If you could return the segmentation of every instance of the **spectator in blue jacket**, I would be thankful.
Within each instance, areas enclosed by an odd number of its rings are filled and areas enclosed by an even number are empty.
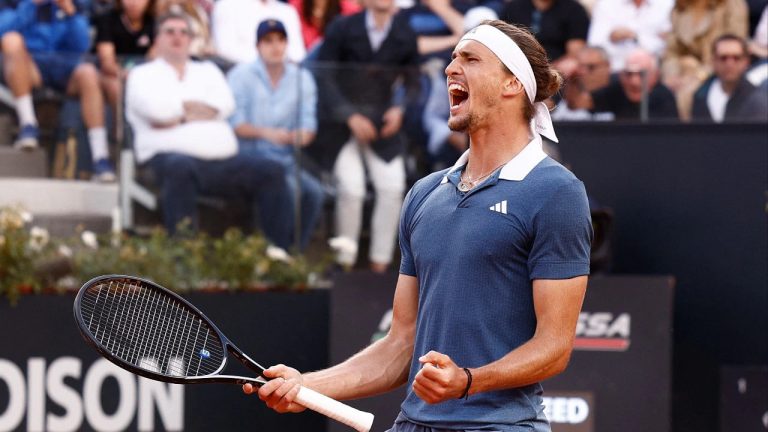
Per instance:
[[[3,59],[3,77],[14,96],[21,130],[15,143],[18,148],[31,149],[37,147],[39,132],[31,94],[33,88],[43,86],[49,87],[80,99],[94,164],[94,179],[101,181],[115,181],[114,169],[108,159],[107,135],[104,125],[104,103],[97,70],[92,64],[83,62],[82,55],[90,49],[89,23],[84,11],[71,0],[22,0],[0,11],[0,30]]]
[[[255,62],[240,64],[228,73],[229,84],[235,96],[236,108],[230,120],[239,142],[240,153],[252,154],[275,160],[285,167],[287,180],[294,203],[296,194],[300,192],[300,213],[301,217],[299,247],[303,250],[308,243],[321,213],[324,195],[322,186],[318,180],[297,164],[294,155],[295,146],[304,147],[313,141],[317,127],[316,113],[317,97],[317,88],[311,74],[286,60],[286,50],[288,45],[286,28],[279,20],[269,19],[260,23],[257,29],[257,48],[259,56]]]

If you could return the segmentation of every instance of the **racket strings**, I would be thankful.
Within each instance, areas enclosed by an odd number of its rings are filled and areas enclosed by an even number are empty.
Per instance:
[[[217,334],[205,321],[176,299],[158,290],[149,288],[138,282],[108,281],[92,286],[85,292],[81,304],[81,314],[93,338],[115,357],[134,366],[156,373],[171,376],[201,376],[215,373],[223,364],[225,356],[223,344]]]

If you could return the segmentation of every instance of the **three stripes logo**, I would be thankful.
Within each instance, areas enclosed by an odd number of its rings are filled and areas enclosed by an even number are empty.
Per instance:
[[[502,213],[503,214],[507,214],[507,200],[503,200],[503,201],[497,203],[489,207],[489,210],[496,212]]]

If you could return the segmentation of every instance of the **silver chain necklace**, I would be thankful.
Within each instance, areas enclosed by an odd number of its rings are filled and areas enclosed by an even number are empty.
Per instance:
[[[494,172],[501,167],[506,164],[506,162],[494,168],[485,174],[475,179],[472,179],[467,172],[466,167],[462,172],[458,186],[459,191],[463,192],[467,192],[473,188],[477,184],[482,180],[489,176]],[[467,179],[463,179],[466,175]]]

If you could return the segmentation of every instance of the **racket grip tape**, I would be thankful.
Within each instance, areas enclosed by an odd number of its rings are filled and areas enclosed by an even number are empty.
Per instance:
[[[295,401],[299,404],[303,406],[349,426],[360,432],[368,432],[372,425],[374,419],[374,415],[370,413],[358,410],[350,406],[305,387],[301,387]]]

